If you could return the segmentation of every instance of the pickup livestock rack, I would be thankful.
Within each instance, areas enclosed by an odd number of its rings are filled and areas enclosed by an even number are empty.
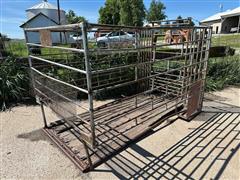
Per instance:
[[[201,112],[211,37],[211,28],[202,26],[197,27],[189,26],[183,26],[189,31],[187,40],[180,39],[176,42],[164,42],[165,32],[172,32],[184,28],[180,26],[136,27],[95,24],[84,22],[78,24],[74,24],[24,29],[27,44],[29,52],[29,62],[33,91],[38,102],[41,106],[44,124],[44,131],[67,156],[83,171],[92,169],[134,140],[158,125],[165,119],[174,115],[189,120]],[[45,115],[44,106],[48,106],[60,119],[50,123]],[[53,38],[52,33],[58,33],[62,43],[55,44]],[[38,37],[38,42],[28,42],[28,36]]]

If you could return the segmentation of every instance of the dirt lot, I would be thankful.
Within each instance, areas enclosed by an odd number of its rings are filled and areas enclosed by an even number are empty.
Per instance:
[[[180,179],[218,178],[229,179],[240,179],[240,154],[239,150],[240,144],[239,128],[240,118],[239,119],[240,111],[240,88],[228,88],[223,91],[212,94],[208,94],[204,103],[204,108],[202,113],[190,122],[188,122],[178,119],[173,122],[167,121],[154,130],[151,135],[135,143],[131,146],[112,158],[89,173],[81,173],[73,164],[48,138],[41,130],[42,124],[41,112],[39,106],[24,106],[16,107],[7,112],[0,113],[1,137],[0,146],[1,150],[0,175],[1,179],[30,179],[34,178],[39,179],[99,179],[154,178],[171,179],[175,178]],[[54,120],[56,117],[48,108],[46,112],[48,120]]]

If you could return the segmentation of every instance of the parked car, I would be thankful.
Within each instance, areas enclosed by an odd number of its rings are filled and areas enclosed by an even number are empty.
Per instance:
[[[112,32],[111,32],[103,36],[99,37],[95,40],[97,40],[97,46],[100,47],[107,47],[109,45],[111,46],[124,44],[133,45],[135,41],[135,39],[133,35],[123,31],[114,31]]]

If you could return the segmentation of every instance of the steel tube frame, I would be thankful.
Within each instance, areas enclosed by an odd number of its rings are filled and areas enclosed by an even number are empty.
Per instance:
[[[83,49],[69,48],[58,46],[44,46],[40,44],[32,43],[26,43],[28,47],[29,46],[33,46],[45,48],[57,49],[69,51],[81,53],[85,52],[84,51]]]
[[[188,92],[197,80],[206,80],[206,71],[210,45],[211,35],[211,29],[208,34],[205,34],[206,27],[183,27],[191,30],[191,38],[186,42],[180,42],[172,44],[163,44],[153,43],[155,30],[170,29],[182,29],[182,27],[154,27],[150,28],[93,24],[84,22],[85,23],[38,28],[26,28],[24,33],[31,32],[36,32],[43,29],[55,32],[77,32],[81,31],[83,49],[60,47],[62,46],[44,46],[40,44],[31,43],[27,42],[28,47],[35,46],[43,48],[58,49],[83,54],[83,60],[81,60],[82,56],[77,56],[78,60],[70,63],[82,63],[80,67],[85,66],[83,69],[79,69],[77,65],[73,64],[70,65],[52,61],[43,57],[39,57],[36,55],[29,55],[29,63],[32,76],[36,74],[54,82],[52,86],[46,86],[44,90],[50,93],[48,94],[34,86],[34,90],[43,96],[53,101],[55,97],[47,97],[52,93],[62,100],[56,102],[64,109],[64,100],[85,110],[83,114],[73,114],[72,117],[76,117],[76,121],[72,120],[71,117],[63,119],[67,126],[66,129],[70,129],[73,134],[80,140],[83,145],[88,165],[91,169],[94,166],[93,153],[98,150],[97,146],[99,145],[97,139],[103,134],[99,134],[99,128],[111,122],[118,123],[119,119],[125,117],[129,114],[139,111],[137,114],[131,115],[128,119],[123,121],[118,127],[126,126],[130,121],[135,121],[137,126],[141,119],[143,124],[153,117],[169,111],[175,107],[175,114],[177,110],[182,103],[185,107],[191,97]],[[88,37],[88,33],[93,32],[97,32],[96,27],[101,30],[122,31],[131,31],[135,33],[135,46],[114,48],[108,43],[108,49],[100,49],[91,46]],[[95,95],[104,91],[122,87],[126,87],[136,83],[136,87],[139,91],[133,95],[106,104],[95,108],[93,99]],[[51,67],[59,67],[76,72],[81,73],[80,77],[76,76],[74,80],[74,85],[59,79],[51,76],[41,71],[42,63],[37,67],[32,67],[32,60],[37,60],[45,63]],[[75,99],[71,99],[71,95],[75,96],[74,92],[71,88],[88,95],[88,107],[82,107]],[[125,54],[137,58],[132,61],[122,62],[114,64],[117,58],[113,58],[116,53],[121,58]],[[164,47],[171,46],[180,45],[180,52],[170,52],[165,51]],[[43,104],[41,103],[41,107],[45,129],[47,125]],[[199,101],[201,109],[203,97],[204,81],[203,85],[199,91],[201,95]],[[35,83],[39,83],[40,87],[44,87],[44,80],[35,80]],[[53,89],[59,84],[66,86],[57,90]],[[155,96],[154,92],[160,92],[160,96]],[[126,73],[127,71],[134,74],[130,76]],[[156,56],[156,52],[164,56]],[[66,113],[72,114],[68,111],[66,106]],[[107,134],[107,127],[103,132]],[[172,55],[166,58],[165,54]],[[185,113],[186,109],[180,111]],[[179,65],[174,68],[174,64]],[[77,126],[82,122],[82,126]],[[119,39],[118,43],[122,42]],[[101,65],[108,64],[105,66]]]
[[[89,60],[88,39],[87,41],[87,24],[84,22],[81,27],[82,31],[83,43],[84,50],[85,62],[85,66],[87,74],[86,73],[88,92],[89,109],[90,119],[91,127],[92,143],[92,147],[94,148],[96,147],[95,134],[95,125],[94,121],[93,106],[93,98],[92,81],[92,75],[91,68]]]

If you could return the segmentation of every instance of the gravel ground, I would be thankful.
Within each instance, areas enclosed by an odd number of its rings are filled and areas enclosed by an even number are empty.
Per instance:
[[[0,154],[1,159],[0,166],[0,179],[103,179],[154,178],[171,179],[176,178],[180,179],[193,178],[193,179],[206,178],[240,179],[240,175],[239,171],[240,167],[239,136],[239,110],[240,102],[239,98],[240,92],[240,88],[229,88],[222,91],[207,95],[204,104],[204,111],[198,116],[190,122],[188,122],[178,119],[173,122],[169,120],[160,125],[151,135],[134,144],[98,167],[94,170],[88,173],[82,173],[73,164],[48,138],[41,130],[42,124],[41,112],[39,106],[21,106],[15,107],[9,111],[0,113],[0,125],[1,129]],[[47,120],[52,121],[56,118],[50,110],[46,108]],[[209,100],[211,98],[219,102]]]

